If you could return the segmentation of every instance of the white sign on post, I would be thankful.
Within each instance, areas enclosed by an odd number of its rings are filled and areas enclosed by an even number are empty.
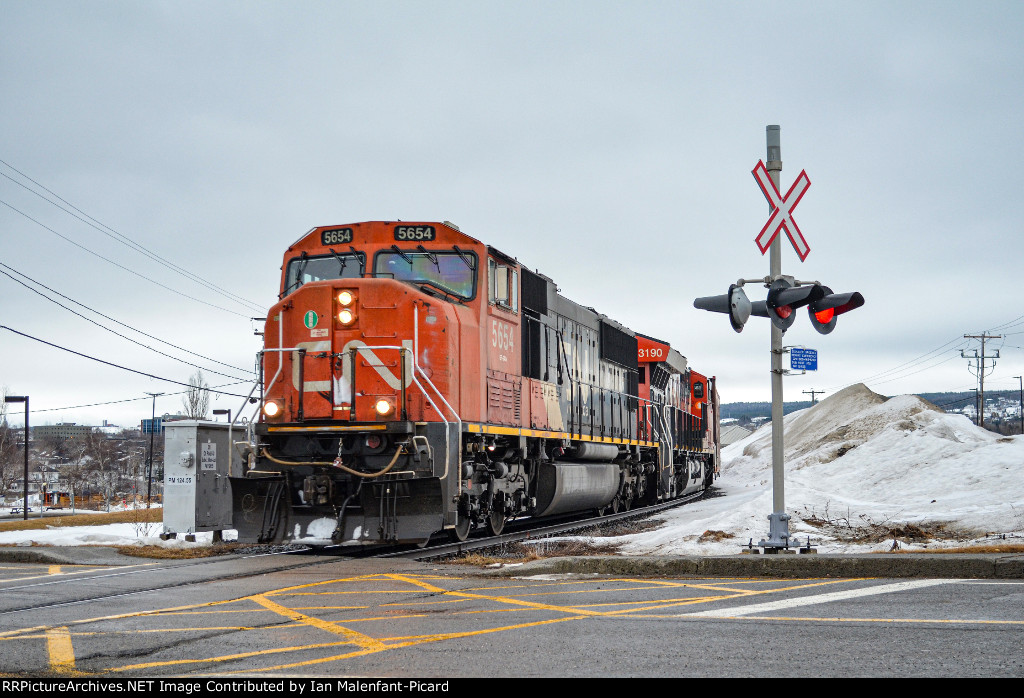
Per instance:
[[[216,443],[208,443],[201,444],[200,462],[201,462],[201,470],[216,470]]]

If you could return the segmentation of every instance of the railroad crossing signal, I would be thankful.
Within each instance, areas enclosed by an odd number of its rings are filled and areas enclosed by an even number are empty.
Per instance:
[[[740,332],[751,315],[769,318],[774,325],[784,332],[794,324],[796,317],[795,310],[807,305],[812,325],[820,334],[828,334],[835,328],[837,316],[860,307],[864,304],[864,297],[858,292],[835,294],[829,287],[819,284],[795,285],[786,278],[779,278],[770,285],[767,300],[750,302],[740,284],[731,284],[727,294],[696,298],[693,304],[695,308],[728,314],[734,331]]]
[[[826,286],[822,286],[825,295],[811,303],[808,307],[809,316],[813,327],[821,334],[828,334],[835,328],[837,316],[858,308],[864,304],[864,297],[858,292],[835,294]]]
[[[723,295],[698,298],[694,300],[694,307],[710,311],[729,314],[732,327],[738,333],[742,331],[743,327],[751,314],[751,304],[741,286],[731,284],[727,293]]]
[[[794,287],[787,279],[778,279],[771,284],[766,301],[752,303],[752,314],[769,318],[774,325],[784,332],[795,322],[795,310],[818,300],[825,295],[822,287],[817,285],[801,286]]]
[[[780,230],[785,230],[800,260],[804,261],[809,253],[810,248],[791,214],[811,184],[810,180],[803,169],[785,196],[782,197],[776,185],[769,175],[763,161],[759,161],[752,172],[772,209],[768,220],[754,241],[763,255],[768,250]]]

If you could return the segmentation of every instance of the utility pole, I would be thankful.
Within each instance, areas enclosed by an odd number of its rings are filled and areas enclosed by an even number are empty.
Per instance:
[[[4,397],[4,404],[15,403],[24,403],[24,479],[23,502],[23,519],[27,521],[28,517],[29,459],[30,430],[29,423],[29,396],[12,396],[8,395]],[[42,512],[42,499],[40,499],[40,512]]]
[[[995,359],[1000,358],[998,349],[994,355],[985,355],[985,343],[987,339],[1000,339],[1003,335],[990,335],[983,333],[980,335],[964,335],[964,338],[973,339],[979,339],[981,342],[980,356],[977,349],[972,356],[968,356],[963,349],[961,352],[962,358],[974,359],[977,370],[977,375],[979,382],[978,396],[979,400],[979,411],[978,426],[984,427],[984,377],[986,368],[985,363],[986,359],[992,359],[993,362],[991,368],[994,369],[995,365]]]
[[[816,397],[815,399],[816,394],[823,394],[827,391],[818,391],[812,389],[808,391],[809,390],[801,391],[805,394],[810,394],[812,399],[812,406],[816,405]]]
[[[1020,382],[1020,407],[1021,433],[1024,434],[1024,376],[1015,376]]]

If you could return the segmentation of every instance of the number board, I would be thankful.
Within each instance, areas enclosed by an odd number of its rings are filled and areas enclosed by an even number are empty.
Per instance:
[[[353,242],[353,228],[338,228],[336,229],[326,230],[321,233],[321,245],[326,246]]]
[[[394,230],[394,239],[397,241],[432,241],[436,239],[436,232],[434,226],[396,226]]]
[[[817,371],[817,350],[800,348],[793,348],[790,350],[791,366],[791,370],[800,370]]]

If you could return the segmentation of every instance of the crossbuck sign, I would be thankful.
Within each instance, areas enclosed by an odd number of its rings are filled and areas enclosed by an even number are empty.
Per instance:
[[[810,249],[792,216],[793,211],[810,185],[810,181],[803,169],[785,196],[781,196],[777,187],[770,177],[763,162],[759,161],[752,172],[761,189],[772,208],[768,221],[754,240],[763,254],[768,250],[780,229],[784,229],[801,261],[804,261]]]

